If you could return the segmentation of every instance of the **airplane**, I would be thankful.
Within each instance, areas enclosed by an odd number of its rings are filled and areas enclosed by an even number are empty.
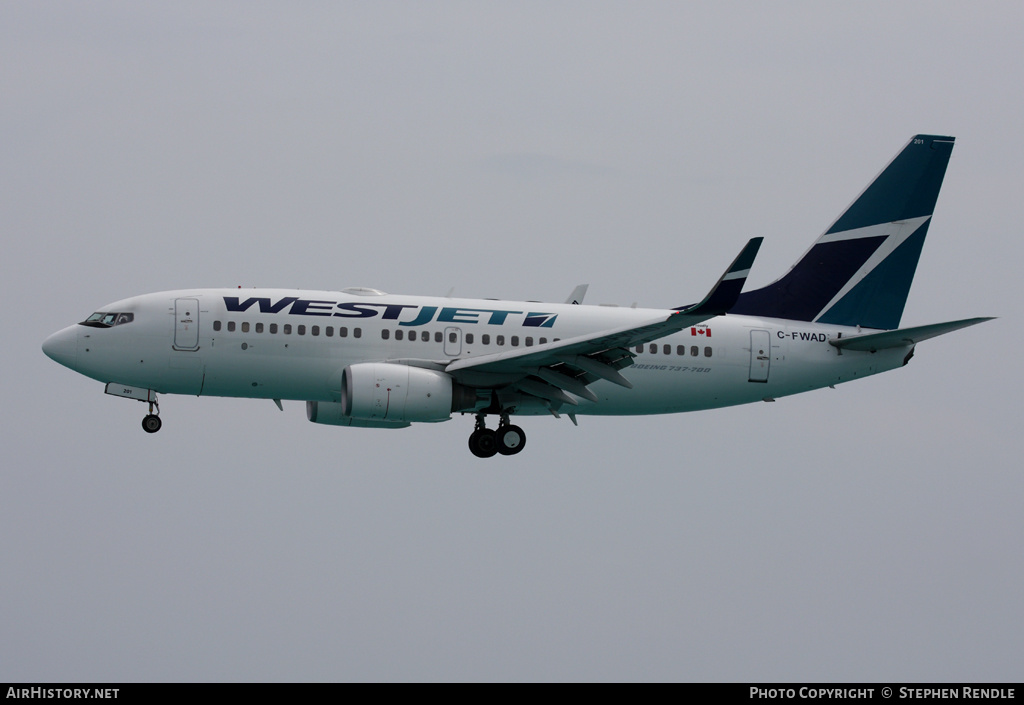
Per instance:
[[[309,422],[336,426],[392,428],[450,420],[455,413],[476,419],[468,444],[474,456],[514,455],[525,449],[526,435],[511,417],[566,415],[576,425],[577,416],[667,414],[765,401],[866,377],[907,365],[919,342],[989,320],[985,317],[898,328],[955,138],[916,134],[783,277],[757,290],[742,291],[763,238],[751,239],[700,303],[667,309],[583,305],[586,285],[577,286],[565,303],[393,295],[363,286],[331,291],[276,289],[193,289],[146,294],[105,305],[84,320],[47,337],[41,349],[56,362],[105,384],[105,393],[149,404],[142,426],[150,434],[161,429],[158,393],[271,399],[283,411],[282,400],[304,401]],[[497,428],[486,427],[487,416],[497,417]]]

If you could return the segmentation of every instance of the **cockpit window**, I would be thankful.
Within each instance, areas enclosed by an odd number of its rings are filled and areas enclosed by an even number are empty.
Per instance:
[[[88,317],[81,325],[100,328],[107,328],[119,325],[130,323],[134,320],[134,314],[126,312],[96,312]]]

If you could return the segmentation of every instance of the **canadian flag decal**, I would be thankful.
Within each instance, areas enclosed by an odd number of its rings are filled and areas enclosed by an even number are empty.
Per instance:
[[[709,338],[711,337],[711,328],[704,326],[699,327],[691,327],[691,336],[705,336]]]

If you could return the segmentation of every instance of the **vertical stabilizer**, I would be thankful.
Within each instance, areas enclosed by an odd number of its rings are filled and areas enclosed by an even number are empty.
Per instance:
[[[955,139],[936,135],[916,135],[791,269],[785,276],[766,287],[742,294],[730,313],[885,329],[898,327]]]

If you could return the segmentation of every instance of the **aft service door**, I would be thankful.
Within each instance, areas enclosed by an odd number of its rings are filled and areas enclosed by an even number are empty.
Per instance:
[[[768,381],[771,357],[770,338],[769,332],[764,330],[751,330],[750,335],[751,344],[749,382],[765,383]]]
[[[183,299],[175,299],[175,326],[173,347],[177,350],[197,350],[199,346],[199,303],[197,299]]]

